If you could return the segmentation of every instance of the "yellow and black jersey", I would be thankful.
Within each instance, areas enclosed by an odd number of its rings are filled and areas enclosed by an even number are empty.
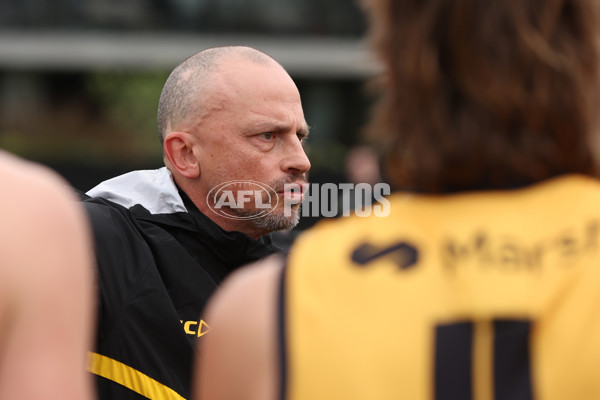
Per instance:
[[[283,380],[283,399],[426,399],[529,400],[600,399],[600,183],[590,178],[575,175],[556,178],[527,188],[507,191],[466,193],[443,196],[391,195],[389,217],[348,218],[324,223],[300,236],[291,250],[283,276],[280,307]]]
[[[202,318],[205,305],[222,280],[237,268],[271,254],[275,251],[267,237],[256,241],[241,233],[225,231],[200,212],[188,197],[176,187],[167,168],[157,170],[135,171],[104,182],[88,192],[84,204],[93,230],[97,267],[99,305],[95,348],[90,353],[88,370],[96,376],[97,396],[99,400],[181,400],[190,399],[192,370],[197,341],[208,332],[210,323]]]

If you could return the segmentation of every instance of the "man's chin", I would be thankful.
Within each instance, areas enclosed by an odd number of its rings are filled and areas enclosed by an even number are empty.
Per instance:
[[[300,210],[299,207],[292,209],[291,215],[285,215],[284,210],[277,209],[263,216],[260,211],[252,210],[237,210],[236,214],[237,214],[258,229],[268,232],[273,232],[283,230],[289,230],[295,227],[299,223],[300,215]]]

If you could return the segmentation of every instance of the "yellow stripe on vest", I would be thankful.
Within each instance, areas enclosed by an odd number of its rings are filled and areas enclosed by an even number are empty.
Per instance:
[[[98,375],[122,385],[135,392],[150,399],[157,400],[184,400],[186,399],[170,388],[162,384],[139,371],[120,362],[113,359],[93,352],[88,352],[88,371],[94,374]]]

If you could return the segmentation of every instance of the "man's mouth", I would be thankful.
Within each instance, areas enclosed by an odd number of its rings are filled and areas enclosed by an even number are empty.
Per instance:
[[[306,188],[307,183],[286,183],[281,191],[278,192],[278,194],[282,194],[283,198],[293,203],[300,203],[303,199]]]

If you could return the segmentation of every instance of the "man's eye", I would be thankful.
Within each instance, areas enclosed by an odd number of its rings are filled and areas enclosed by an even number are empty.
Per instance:
[[[261,137],[265,139],[266,140],[270,140],[274,137],[274,133],[272,132],[267,132],[262,134],[261,133]]]

